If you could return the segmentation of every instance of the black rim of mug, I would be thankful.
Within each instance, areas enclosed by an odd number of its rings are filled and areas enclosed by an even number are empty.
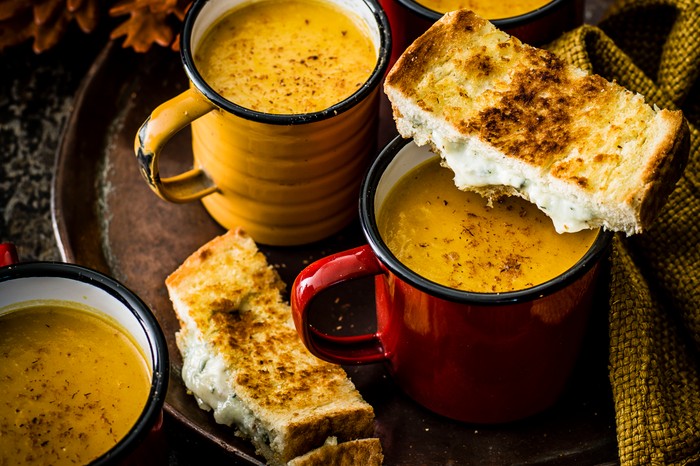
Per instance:
[[[168,386],[169,374],[169,357],[166,340],[162,330],[151,310],[138,296],[116,280],[90,268],[73,264],[57,262],[24,262],[0,268],[0,282],[26,278],[58,277],[85,283],[103,290],[120,302],[131,311],[145,332],[152,354],[153,371],[151,388],[146,406],[138,419],[128,433],[110,450],[90,463],[91,466],[113,464],[117,460],[125,458],[143,442],[159,419],[162,411]]]
[[[534,287],[516,291],[497,293],[480,293],[457,290],[431,281],[417,274],[401,263],[388,248],[382,239],[376,222],[375,199],[377,187],[386,169],[403,148],[414,141],[397,136],[381,152],[369,168],[361,184],[359,206],[360,223],[364,234],[375,255],[386,268],[405,282],[431,295],[450,301],[467,304],[488,305],[512,304],[530,301],[547,296],[563,288],[581,277],[591,269],[608,249],[613,233],[609,231],[601,231],[589,250],[575,265],[561,275]]]
[[[576,0],[554,0],[541,7],[523,14],[506,18],[501,18],[490,20],[498,29],[507,29],[522,26],[540,18],[548,15],[553,11],[557,9],[567,2]],[[393,0],[398,2],[398,3],[423,19],[430,22],[435,22],[443,16],[443,13],[437,12],[422,5],[414,0]]]
[[[208,99],[218,107],[243,118],[263,123],[282,125],[293,125],[310,123],[334,117],[354,107],[378,87],[388,67],[392,47],[390,26],[385,13],[379,4],[370,0],[361,0],[373,15],[376,20],[380,39],[377,62],[371,75],[361,88],[344,100],[321,111],[302,114],[273,114],[255,111],[236,104],[226,99],[216,92],[203,78],[197,69],[194,60],[191,39],[194,25],[202,9],[210,0],[196,0],[186,14],[180,40],[180,54],[186,73],[197,89]]]

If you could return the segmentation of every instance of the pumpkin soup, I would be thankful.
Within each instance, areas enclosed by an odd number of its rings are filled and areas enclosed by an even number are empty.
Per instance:
[[[504,292],[525,289],[552,279],[569,269],[586,253],[595,240],[599,230],[586,230],[575,233],[558,234],[549,218],[534,205],[520,198],[509,197],[488,207],[486,199],[475,193],[460,191],[454,184],[452,171],[440,165],[438,156],[419,165],[402,177],[389,193],[379,211],[378,225],[381,236],[398,260],[420,275],[444,286],[472,292]]]
[[[105,453],[127,434],[138,418],[147,402],[151,385],[151,368],[138,346],[115,322],[80,307],[78,303],[58,301],[38,301],[23,304],[0,316],[0,389],[3,394],[0,401],[0,464],[85,464]]]
[[[481,17],[489,19],[499,19],[508,18],[521,15],[542,7],[550,3],[553,0],[502,0],[498,1],[486,0],[417,0],[418,3],[436,12],[443,13],[460,9],[468,9],[473,11]]]
[[[351,96],[365,83],[372,73],[377,61],[377,52],[368,32],[360,19],[332,4],[317,0],[265,0],[245,3],[234,9],[216,23],[206,32],[195,53],[194,60],[202,76],[217,93],[234,103],[255,111],[277,114],[297,114],[321,111]]]

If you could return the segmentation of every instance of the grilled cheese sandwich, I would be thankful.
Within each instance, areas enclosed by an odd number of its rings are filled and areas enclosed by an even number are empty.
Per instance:
[[[467,10],[459,10],[446,14],[404,52],[387,75],[384,89],[390,101],[399,133],[421,145],[429,144],[455,174],[454,182],[459,189],[476,191],[491,199],[506,195],[517,195],[534,203],[551,218],[558,233],[598,227],[632,234],[641,232],[651,224],[681,175],[687,161],[689,146],[688,126],[681,112],[655,108],[645,103],[644,97],[607,80],[567,64],[551,52],[530,46],[496,28],[488,21]]]
[[[281,293],[285,285],[249,236],[241,230],[232,230],[207,243],[185,260],[183,264],[166,279],[166,285],[181,327],[175,340],[183,358],[182,378],[201,408],[212,411],[216,422],[236,427],[241,436],[249,439],[270,465],[283,465],[324,445],[331,437],[339,443],[373,437],[374,410],[362,397],[341,367],[321,360],[310,354],[299,338],[293,324],[289,305],[282,300]],[[378,439],[373,439],[372,448],[376,449]]]

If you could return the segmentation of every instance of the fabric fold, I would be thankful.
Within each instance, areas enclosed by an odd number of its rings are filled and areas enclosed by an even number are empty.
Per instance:
[[[610,256],[609,334],[610,338],[609,375],[615,407],[619,456],[622,465],[684,465],[700,463],[700,179],[700,2],[688,0],[617,0],[598,26],[584,25],[563,35],[547,47],[567,61],[588,71],[601,75],[645,96],[648,102],[663,108],[682,109],[690,128],[690,157],[684,174],[652,228],[639,236],[615,236]]]

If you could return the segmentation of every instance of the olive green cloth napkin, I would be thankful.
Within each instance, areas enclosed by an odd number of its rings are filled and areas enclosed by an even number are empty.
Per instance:
[[[610,260],[611,273],[609,327],[610,346],[609,374],[615,406],[619,458],[622,465],[683,465],[700,463],[700,77],[700,0],[617,0],[597,27],[586,25],[567,33],[548,46],[566,60],[584,69],[601,75],[645,96],[650,104],[671,109],[682,109],[691,130],[690,159],[683,176],[654,226],[643,234],[626,237],[619,235],[614,238]]]

